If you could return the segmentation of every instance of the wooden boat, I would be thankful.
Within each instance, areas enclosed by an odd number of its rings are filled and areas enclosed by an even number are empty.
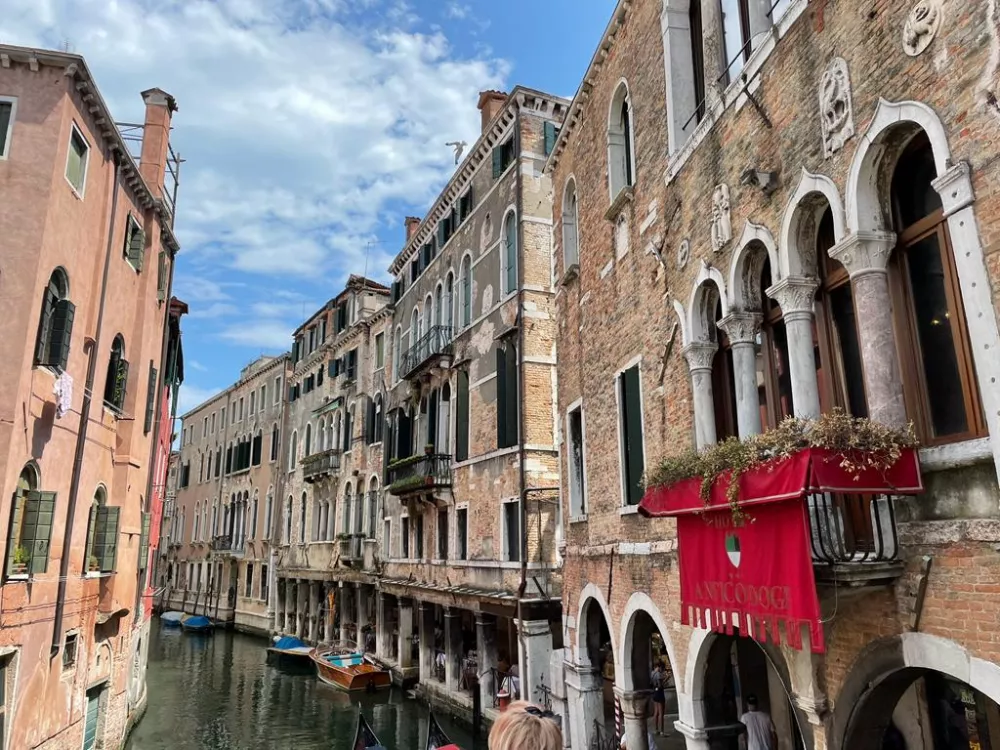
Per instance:
[[[205,616],[185,616],[180,623],[182,629],[186,632],[210,634],[214,631],[214,624],[211,619]]]
[[[275,636],[272,646],[267,648],[267,661],[310,664],[312,648],[299,639],[293,636]]]
[[[347,691],[370,691],[391,687],[391,676],[389,672],[373,664],[360,653],[342,653],[335,649],[314,649],[310,655],[316,666],[318,675],[323,682]]]
[[[428,736],[425,748],[428,750],[460,750],[459,746],[451,742],[438,723],[433,713],[430,713],[429,718]]]
[[[385,748],[376,736],[359,709],[358,724],[354,743],[353,750],[385,750]]]
[[[184,612],[174,611],[168,611],[160,614],[160,619],[162,627],[171,627],[173,628],[180,627],[182,621],[185,616]]]

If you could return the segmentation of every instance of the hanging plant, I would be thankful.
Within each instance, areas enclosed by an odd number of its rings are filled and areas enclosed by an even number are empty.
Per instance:
[[[745,472],[809,448],[823,448],[836,455],[841,469],[856,478],[865,470],[886,471],[898,461],[903,450],[918,446],[911,423],[904,431],[864,418],[852,417],[839,408],[812,420],[788,417],[775,428],[743,440],[729,438],[706,448],[702,452],[689,451],[677,456],[666,457],[647,475],[646,488],[667,487],[688,479],[701,478],[700,494],[705,504],[709,504],[713,483],[727,475],[726,496],[734,523],[740,526],[748,520],[739,503],[739,479]]]

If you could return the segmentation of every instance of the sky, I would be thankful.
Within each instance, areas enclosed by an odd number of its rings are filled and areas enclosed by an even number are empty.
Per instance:
[[[292,330],[340,290],[351,272],[388,282],[387,267],[403,245],[405,215],[423,215],[456,169],[448,141],[474,142],[479,134],[478,91],[523,85],[572,98],[613,10],[612,0],[210,0],[2,0],[0,43],[68,50],[83,55],[117,121],[142,122],[141,90],[157,86],[177,98],[171,142],[182,163],[175,229],[182,247],[175,268],[174,294],[189,304],[191,313],[182,320],[186,370],[179,415],[237,380],[241,368],[262,354],[277,354],[289,349]]]

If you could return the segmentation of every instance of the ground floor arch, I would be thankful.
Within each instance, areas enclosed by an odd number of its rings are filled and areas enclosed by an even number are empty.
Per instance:
[[[572,664],[567,664],[566,681],[570,712],[570,734],[572,747],[590,748],[600,746],[610,735],[612,739],[615,720],[614,691],[620,679],[620,667],[610,612],[603,592],[593,583],[586,586],[581,593],[576,622],[576,635]]]

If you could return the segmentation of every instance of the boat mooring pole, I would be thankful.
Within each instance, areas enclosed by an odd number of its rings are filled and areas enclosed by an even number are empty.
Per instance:
[[[473,693],[472,739],[473,748],[478,747],[479,737],[482,718],[481,693],[478,687]]]

